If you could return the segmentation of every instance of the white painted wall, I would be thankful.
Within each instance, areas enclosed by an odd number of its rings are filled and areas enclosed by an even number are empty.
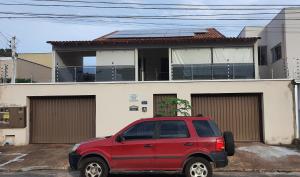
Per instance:
[[[96,95],[96,136],[101,136],[110,135],[116,132],[123,127],[133,121],[139,119],[153,116],[153,94],[177,94],[177,97],[191,101],[191,94],[216,93],[263,93],[262,101],[263,111],[264,141],[268,144],[290,144],[295,136],[294,127],[294,110],[293,87],[290,80],[248,80],[246,81],[200,81],[178,82],[147,82],[107,83],[49,84],[27,84],[5,85],[0,85],[0,106],[27,106],[28,110],[27,121],[27,128],[19,129],[0,129],[0,137],[7,135],[15,135],[17,145],[24,145],[29,143],[29,103],[28,96],[79,95]],[[133,112],[129,111],[129,105],[136,105],[140,107],[143,100],[148,101],[148,112],[144,113],[143,111]],[[129,102],[129,94],[137,94],[138,98],[138,102]]]

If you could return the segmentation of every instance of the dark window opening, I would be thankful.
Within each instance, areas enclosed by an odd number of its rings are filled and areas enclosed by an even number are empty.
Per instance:
[[[279,44],[277,45],[271,49],[272,55],[272,59],[273,63],[281,59],[282,57],[281,44]]]
[[[267,65],[267,46],[259,46],[258,49],[258,61],[259,65]]]

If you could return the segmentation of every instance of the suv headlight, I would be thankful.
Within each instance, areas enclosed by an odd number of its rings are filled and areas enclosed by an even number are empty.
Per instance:
[[[75,152],[78,148],[80,145],[81,144],[75,144],[72,149],[71,152]]]

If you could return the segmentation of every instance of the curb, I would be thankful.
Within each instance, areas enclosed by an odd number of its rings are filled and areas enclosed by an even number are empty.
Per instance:
[[[267,172],[276,173],[274,172],[283,173],[299,172],[300,172],[300,169],[214,169],[214,172],[254,172],[263,173]]]
[[[267,173],[265,172],[274,173],[285,173],[300,172],[300,169],[262,169],[214,169],[214,172],[225,172],[223,173],[230,172],[250,172]],[[19,169],[15,170],[11,170],[2,168],[0,168],[0,173],[3,172],[9,173],[10,172],[22,172],[39,171],[50,171],[54,170],[63,171],[72,171],[69,167],[65,168],[53,168],[46,166],[35,166],[33,167],[26,167]]]

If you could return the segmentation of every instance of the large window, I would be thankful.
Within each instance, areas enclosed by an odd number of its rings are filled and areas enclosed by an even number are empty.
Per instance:
[[[189,137],[188,129],[184,121],[162,121],[160,125],[160,133],[159,138],[184,138]]]
[[[225,47],[223,48],[217,47],[213,48],[201,48],[179,49],[172,49],[172,80],[200,80],[223,79],[254,79],[254,68],[253,47]]]
[[[272,59],[273,63],[281,59],[282,58],[281,43],[277,45],[271,49],[272,55]]]
[[[267,65],[267,46],[259,46],[258,49],[258,61],[259,65]]]
[[[134,127],[129,128],[124,134],[123,132],[123,136],[125,140],[130,140],[147,139],[152,139],[154,136],[155,126],[156,122],[152,121],[150,122],[143,122],[133,126]]]
[[[134,81],[135,79],[135,67],[134,60],[135,54],[134,50],[98,50],[96,54],[96,64],[97,64],[95,80],[98,81]]]

